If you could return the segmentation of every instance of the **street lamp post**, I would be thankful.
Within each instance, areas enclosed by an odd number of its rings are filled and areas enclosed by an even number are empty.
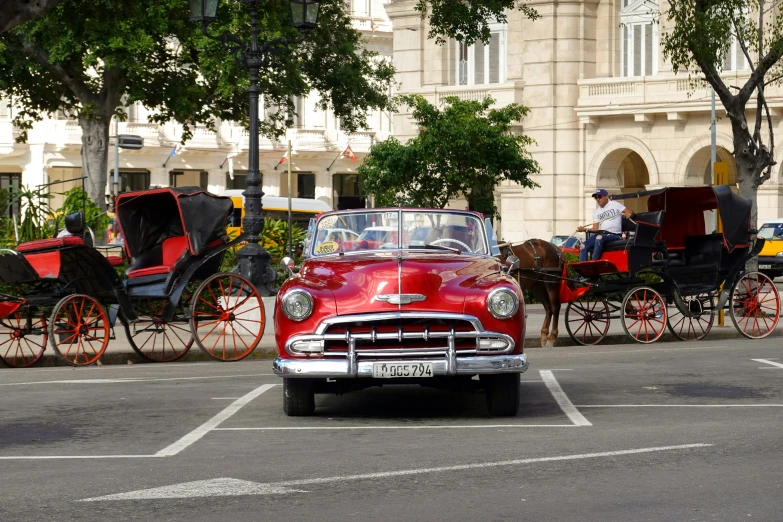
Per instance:
[[[218,0],[190,0],[191,21],[199,22],[204,35],[219,42],[241,62],[249,71],[249,131],[248,172],[246,177],[245,206],[244,230],[249,233],[248,242],[237,253],[239,272],[253,283],[261,294],[269,296],[274,294],[271,285],[276,279],[276,272],[270,265],[270,255],[260,243],[264,224],[262,201],[263,193],[260,188],[261,178],[259,167],[259,125],[258,116],[260,87],[258,85],[260,70],[270,65],[281,48],[290,44],[300,42],[305,38],[304,34],[295,40],[282,37],[262,42],[258,39],[258,10],[256,4],[265,4],[274,0],[239,0],[250,5],[250,18],[251,38],[250,42],[244,42],[235,36],[227,33],[217,36],[210,35],[207,30],[207,25],[216,20]],[[320,0],[289,0],[293,27],[304,31],[317,27]]]

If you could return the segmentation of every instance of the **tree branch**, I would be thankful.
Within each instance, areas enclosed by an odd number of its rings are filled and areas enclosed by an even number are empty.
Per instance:
[[[66,0],[2,0],[3,7],[0,13],[0,33],[3,33],[15,27],[33,19],[39,16],[49,9],[65,1]]]
[[[67,86],[82,103],[95,103],[96,99],[96,95],[89,88],[85,82],[81,79],[80,74],[67,69],[61,65],[51,63],[47,52],[37,47],[31,42],[19,38],[20,43],[24,53],[32,59],[53,76]]]

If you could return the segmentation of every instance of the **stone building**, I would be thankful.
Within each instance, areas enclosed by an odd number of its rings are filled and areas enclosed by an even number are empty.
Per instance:
[[[594,204],[589,195],[598,187],[617,192],[676,185],[704,184],[710,181],[710,130],[711,90],[705,82],[690,81],[687,74],[673,74],[660,49],[660,26],[653,21],[657,0],[530,0],[526,3],[537,10],[542,17],[532,22],[516,11],[509,14],[508,23],[493,25],[490,42],[466,46],[454,41],[442,46],[426,38],[428,26],[413,9],[417,0],[395,0],[386,7],[394,29],[394,62],[403,93],[419,93],[435,104],[446,95],[475,100],[491,95],[499,106],[518,101],[532,109],[519,128],[537,142],[530,150],[542,168],[535,180],[541,188],[525,189],[509,184],[501,187],[495,194],[502,218],[499,226],[502,237],[511,241],[573,232],[578,224],[591,220]],[[781,216],[780,164],[771,180],[759,190],[759,221]],[[717,159],[728,163],[730,184],[736,181],[730,126],[718,99]],[[748,65],[735,41],[724,61],[724,79],[728,85],[742,85],[749,76]],[[401,139],[416,134],[408,113],[395,115],[395,135]],[[783,115],[783,97],[779,86],[767,88],[768,99],[777,116]],[[783,129],[777,120],[775,126],[777,161],[783,148]]]

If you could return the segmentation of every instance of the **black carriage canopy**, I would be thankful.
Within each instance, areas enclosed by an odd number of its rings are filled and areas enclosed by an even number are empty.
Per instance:
[[[750,242],[750,218],[752,202],[736,194],[726,185],[709,186],[673,187],[624,194],[612,195],[614,200],[648,197],[648,211],[665,210],[660,240],[666,240],[669,246],[683,246],[685,236],[706,234],[704,216],[704,211],[718,209],[722,220],[724,244],[730,252],[738,247],[747,247]]]
[[[157,188],[145,191],[123,193],[116,198],[116,216],[124,237],[126,251],[132,258],[162,243],[168,238],[187,235],[190,252],[195,255],[202,254],[207,245],[225,235],[227,219],[234,209],[231,198],[210,194],[200,187]]]

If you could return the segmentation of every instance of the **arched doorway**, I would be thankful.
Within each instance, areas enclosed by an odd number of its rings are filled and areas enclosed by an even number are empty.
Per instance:
[[[712,178],[710,170],[710,165],[711,147],[703,147],[692,156],[688,162],[685,172],[684,185],[708,185],[712,184]],[[735,187],[736,183],[737,172],[735,160],[732,154],[723,147],[717,147],[716,151],[717,161],[727,163],[729,176],[728,185]]]
[[[605,157],[599,168],[596,183],[596,188],[605,188],[611,193],[623,193],[644,190],[650,183],[650,178],[647,166],[639,154],[629,149],[621,148],[612,152]],[[627,207],[636,212],[641,212],[647,210],[639,199],[629,199],[624,202]]]

